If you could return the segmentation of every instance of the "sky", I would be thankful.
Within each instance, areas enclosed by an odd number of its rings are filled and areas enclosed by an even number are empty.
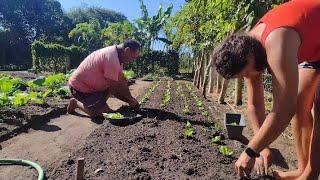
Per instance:
[[[135,19],[139,18],[141,15],[141,13],[139,5],[138,0],[57,0],[61,3],[62,7],[65,11],[69,11],[71,8],[85,6],[93,6],[100,7],[113,10],[119,12],[123,14],[127,17],[129,21],[133,21]],[[178,11],[185,2],[185,0],[144,0],[144,4],[145,4],[148,10],[149,16],[155,15],[161,3],[163,4],[165,8],[169,6],[171,2],[174,5],[173,12],[174,13]]]

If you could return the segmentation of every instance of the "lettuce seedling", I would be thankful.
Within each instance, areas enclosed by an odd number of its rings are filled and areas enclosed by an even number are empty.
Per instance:
[[[220,131],[221,129],[220,125],[218,123],[214,123],[214,125],[210,127],[215,131]]]
[[[223,155],[228,157],[232,155],[233,153],[232,149],[230,147],[226,146],[222,146],[219,148],[219,152]]]
[[[221,141],[221,136],[216,136],[212,138],[212,142],[215,143],[220,143]]]
[[[188,138],[192,138],[194,134],[194,130],[191,128],[189,128],[184,131],[184,136]]]
[[[7,95],[3,93],[0,93],[0,107],[1,107],[9,105],[10,100],[9,99]]]
[[[191,124],[188,120],[185,125],[185,128],[188,128],[186,129],[191,128],[192,125]]]
[[[118,113],[103,113],[104,117],[111,119],[123,119],[124,117],[121,113],[117,112]]]
[[[239,125],[235,122],[234,122],[229,125],[235,126]]]
[[[202,115],[208,117],[209,116],[209,112],[208,111],[204,111],[203,113],[202,111]]]
[[[131,70],[124,70],[123,73],[125,78],[129,80],[130,79],[137,77],[136,76],[135,72]]]
[[[185,105],[182,111],[183,111],[183,113],[187,115],[190,114],[189,106],[187,105]]]

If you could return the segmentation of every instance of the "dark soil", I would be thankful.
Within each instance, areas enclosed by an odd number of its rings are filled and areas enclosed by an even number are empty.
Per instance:
[[[52,118],[54,118],[66,113],[66,107],[69,101],[68,99],[64,99],[53,97],[48,97],[45,104],[41,105],[37,105],[29,104],[28,105],[16,108],[6,107],[2,107],[0,110],[0,142],[7,140],[12,137],[17,135],[22,132],[26,131],[27,129],[32,128],[36,129],[42,124],[48,122]]]
[[[29,104],[25,106],[15,108],[11,107],[2,107],[0,110],[0,142],[4,141],[25,131],[30,128],[36,128],[42,124],[47,122],[52,118],[57,117],[61,115],[66,113],[66,107],[69,101],[69,95],[64,97],[49,97],[45,99],[45,104],[39,105]],[[34,79],[40,76],[46,76],[50,73],[45,72],[38,74],[33,73],[25,71],[0,71],[0,73],[4,73],[16,77],[18,77],[26,81],[29,80]]]
[[[75,171],[78,158],[85,158],[85,167],[84,178],[87,179],[239,179],[234,172],[234,164],[237,158],[244,149],[244,145],[236,141],[224,138],[221,144],[227,145],[233,149],[234,153],[231,157],[226,157],[219,153],[219,145],[211,142],[212,136],[220,134],[223,138],[225,134],[224,130],[216,131],[210,127],[215,123],[222,123],[223,113],[229,110],[218,104],[210,104],[216,108],[210,110],[209,118],[202,115],[196,106],[193,98],[184,84],[182,90],[178,92],[176,83],[172,83],[171,96],[171,102],[164,108],[160,108],[161,101],[165,90],[166,82],[162,82],[148,102],[142,106],[140,113],[144,118],[134,124],[123,126],[115,126],[106,121],[88,137],[85,144],[67,159],[61,162],[61,165],[53,169],[47,175],[49,179],[75,179]],[[182,110],[184,103],[180,94],[185,94],[190,101],[191,115],[183,115]],[[183,134],[185,130],[185,124],[188,119],[191,124],[195,132],[194,138],[186,138]],[[198,98],[203,100],[197,91]],[[208,106],[208,101],[204,103]],[[182,80],[183,84],[187,83]]]

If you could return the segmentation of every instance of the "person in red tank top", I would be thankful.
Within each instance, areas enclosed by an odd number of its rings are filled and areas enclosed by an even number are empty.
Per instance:
[[[318,179],[320,172],[320,74],[320,0],[292,0],[277,7],[265,14],[252,30],[248,33],[236,33],[230,36],[215,49],[213,55],[214,64],[218,73],[226,79],[244,77],[247,86],[248,102],[247,115],[254,132],[254,136],[250,141],[246,149],[240,156],[235,164],[235,168],[238,175],[242,177],[248,176],[253,168],[260,174],[266,173],[268,167],[271,161],[271,152],[268,146],[284,131],[291,121],[295,138],[295,143],[298,162],[298,169],[294,171],[286,172],[275,171],[274,176],[280,179]],[[263,74],[266,68],[272,76],[273,109],[266,117],[265,114],[263,80]],[[314,114],[311,113],[314,106]]]

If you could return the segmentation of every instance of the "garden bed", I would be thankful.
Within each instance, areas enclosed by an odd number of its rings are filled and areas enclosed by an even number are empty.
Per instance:
[[[69,101],[67,89],[63,86],[65,86],[67,79],[66,75],[49,75],[46,73],[40,74],[47,76],[47,79],[50,79],[50,85],[42,85],[44,84],[37,85],[29,83],[40,76],[40,75],[27,72],[17,71],[10,72],[1,72],[0,81],[1,79],[0,98],[0,142],[4,141],[30,128],[35,128],[51,119],[66,113],[66,107]],[[64,87],[63,92],[57,92],[54,90],[62,89],[60,88]],[[42,82],[45,83],[45,77]]]
[[[208,102],[204,101],[200,94],[191,88],[186,86],[189,82],[183,81],[179,81],[165,80],[161,80],[148,99],[142,106],[142,111],[140,112],[143,117],[140,121],[134,124],[126,126],[116,126],[111,124],[106,120],[103,125],[94,131],[86,140],[85,144],[71,155],[67,160],[62,161],[60,166],[51,169],[47,174],[49,179],[75,179],[76,162],[78,158],[85,158],[85,167],[84,178],[89,179],[204,179],[236,179],[238,178],[234,172],[234,164],[237,158],[244,149],[244,145],[238,142],[225,138],[225,132],[220,125],[222,121],[224,112],[229,110],[221,108],[219,104],[212,110],[207,108]],[[220,151],[221,147],[229,146],[233,152],[228,155],[223,155]],[[218,135],[220,135],[221,141],[216,143],[212,142],[212,138]],[[183,109],[188,104],[190,113],[184,113]],[[202,101],[203,105],[199,108],[197,101]],[[205,111],[209,111],[208,115],[204,113]]]

